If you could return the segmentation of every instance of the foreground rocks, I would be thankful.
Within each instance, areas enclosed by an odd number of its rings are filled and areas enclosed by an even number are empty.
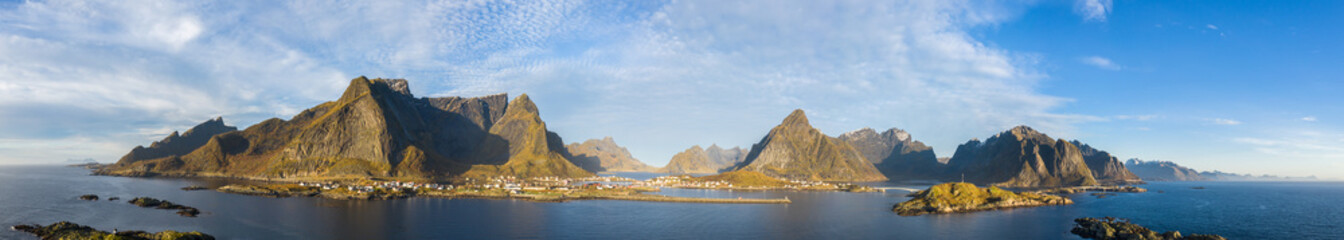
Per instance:
[[[167,201],[145,197],[139,197],[131,200],[128,202],[134,205],[146,208],[178,210],[176,214],[187,217],[196,217],[200,212],[197,208],[177,204]]]
[[[154,233],[150,233],[142,231],[117,231],[113,233],[98,230],[90,227],[63,221],[46,226],[34,224],[35,225],[19,225],[11,227],[13,230],[31,233],[44,240],[67,239],[119,239],[142,240],[211,240],[215,239],[213,236],[198,232],[186,232],[166,231]]]
[[[99,197],[96,195],[92,194],[89,194],[85,195],[81,195],[79,198],[79,199],[89,201],[95,201],[99,200]]]
[[[898,204],[893,207],[893,211],[902,216],[913,216],[927,214],[935,214],[980,211],[1013,208],[1073,204],[1071,200],[1058,196],[1028,192],[1016,193],[995,187],[983,188],[978,188],[974,184],[954,182],[955,183],[945,183],[933,186],[928,189],[912,193],[912,199]]]
[[[1192,234],[1188,236],[1184,236],[1178,231],[1173,231],[1158,233],[1141,226],[1128,222],[1128,220],[1121,220],[1110,217],[1100,219],[1090,218],[1083,218],[1075,219],[1076,224],[1071,232],[1084,238],[1102,240],[1120,239],[1133,240],[1225,240],[1226,238],[1216,235]]]

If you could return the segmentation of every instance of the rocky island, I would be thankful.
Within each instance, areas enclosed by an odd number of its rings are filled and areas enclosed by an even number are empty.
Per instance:
[[[1058,196],[1028,192],[1016,193],[995,187],[980,188],[970,183],[953,182],[955,183],[945,183],[933,186],[928,189],[912,193],[912,199],[895,205],[892,210],[902,216],[914,216],[926,214],[936,214],[979,211],[1012,208],[1073,204],[1070,199]]]
[[[11,227],[13,230],[31,233],[44,240],[50,239],[54,240],[59,239],[63,240],[68,239],[115,239],[138,240],[211,240],[215,239],[213,236],[198,232],[187,232],[165,231],[154,233],[150,233],[142,231],[117,231],[112,233],[73,223],[64,221],[45,226],[36,224],[30,225],[19,225]]]
[[[1118,219],[1110,217],[1100,219],[1090,218],[1080,218],[1074,220],[1076,224],[1071,232],[1081,237],[1090,239],[1103,240],[1224,240],[1227,238],[1217,235],[1211,235],[1193,234],[1184,236],[1178,231],[1171,231],[1160,233],[1156,232],[1144,227],[1131,223],[1127,220]]]
[[[200,212],[197,208],[177,204],[167,201],[146,197],[137,197],[127,202],[129,203],[144,208],[150,208],[172,210],[178,210],[176,214],[186,217],[196,217]]]

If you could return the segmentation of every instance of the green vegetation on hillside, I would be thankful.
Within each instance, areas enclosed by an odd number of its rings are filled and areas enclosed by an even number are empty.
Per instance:
[[[768,176],[762,173],[751,171],[731,171],[724,173],[694,178],[695,180],[704,181],[723,181],[741,187],[783,187],[790,184],[790,182],[777,178]]]
[[[892,210],[903,216],[909,216],[927,214],[980,211],[1007,208],[1054,205],[1072,204],[1072,201],[1064,197],[1026,192],[1016,193],[995,187],[979,188],[970,183],[953,182],[940,184],[932,186],[928,189],[912,193],[912,199],[898,204]]]

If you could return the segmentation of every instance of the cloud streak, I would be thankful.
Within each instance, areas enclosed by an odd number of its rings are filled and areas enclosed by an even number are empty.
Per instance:
[[[1075,3],[1075,12],[1083,16],[1085,21],[1091,21],[1106,22],[1109,15],[1113,8],[1113,0],[1077,0]]]
[[[280,4],[245,2],[182,3],[57,1],[24,3],[1,14],[0,77],[1,126],[36,126],[0,128],[0,138],[34,142],[25,149],[0,149],[1,153],[24,152],[23,157],[0,157],[9,162],[93,157],[103,161],[114,159],[132,146],[158,137],[164,126],[179,130],[219,114],[243,126],[271,117],[286,118],[303,109],[336,97],[349,79],[359,75],[409,78],[413,91],[425,95],[480,95],[501,92],[528,93],[538,102],[549,127],[573,141],[612,135],[643,160],[657,164],[693,143],[749,146],[794,108],[804,108],[817,126],[832,134],[864,127],[903,127],[948,155],[956,144],[972,137],[984,137],[1020,123],[1067,136],[1076,123],[1105,120],[1098,117],[1056,112],[1071,100],[1041,93],[1035,89],[1044,75],[1036,70],[1037,57],[985,45],[969,31],[1011,20],[1014,7],[965,1],[868,2],[771,1],[749,2],[694,1],[607,3],[556,0],[515,3],[496,1],[445,1],[335,4],[299,1]],[[98,150],[55,154],[69,142],[100,143]],[[1109,1],[1103,1],[1101,20],[1109,10]]]
[[[1115,71],[1123,69],[1121,66],[1115,63],[1110,59],[1098,56],[1090,56],[1079,59],[1082,63],[1103,69],[1108,70]]]

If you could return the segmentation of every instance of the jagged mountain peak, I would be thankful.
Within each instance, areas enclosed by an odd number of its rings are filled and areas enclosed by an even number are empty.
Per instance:
[[[801,109],[796,109],[784,119],[780,125],[782,127],[803,127],[812,128],[803,110]]]

